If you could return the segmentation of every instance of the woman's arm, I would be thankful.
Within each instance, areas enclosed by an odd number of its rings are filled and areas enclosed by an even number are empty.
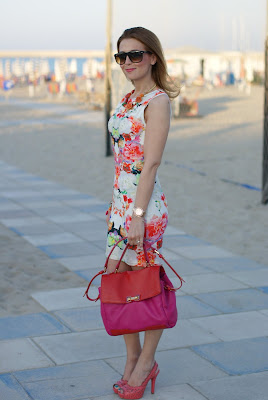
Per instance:
[[[157,170],[161,162],[162,155],[165,147],[170,125],[170,104],[167,96],[161,95],[152,100],[147,107],[146,112],[146,130],[144,146],[144,165],[141,173],[136,195],[135,203],[134,207],[141,207],[146,213],[146,210],[152,194],[155,182],[155,178]],[[133,214],[128,234],[128,240],[131,245],[136,245],[138,240],[140,241],[139,245],[141,248],[143,244],[144,228],[144,223],[142,218],[138,217]]]

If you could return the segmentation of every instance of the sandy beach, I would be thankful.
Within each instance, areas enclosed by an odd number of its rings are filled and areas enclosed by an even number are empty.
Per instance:
[[[261,188],[263,130],[262,126],[263,110],[263,87],[253,87],[250,95],[238,92],[237,88],[219,88],[212,91],[205,89],[199,94],[199,112],[202,117],[193,119],[172,119],[169,137],[159,172],[160,179],[168,200],[169,208],[169,223],[173,226],[233,253],[267,265],[268,256],[267,235],[268,229],[267,206],[261,205],[261,192],[252,188]],[[85,108],[74,105],[46,104],[11,100],[0,102],[0,159],[34,174],[59,183],[109,202],[112,193],[113,161],[112,157],[104,158],[104,128],[103,113],[99,111],[86,111]],[[2,314],[35,311],[37,306],[32,303],[20,310],[15,309],[16,299],[25,297],[30,290],[27,284],[27,274],[31,274],[34,263],[34,255],[37,250],[3,226],[1,230],[3,255],[0,276],[1,280],[13,281],[13,288],[6,288],[4,296],[5,303],[17,291],[18,296],[9,305],[9,309],[0,310]],[[63,268],[54,260],[49,260],[43,254],[44,262],[47,266],[45,274],[38,274],[35,289],[47,288],[47,283],[50,278],[50,288],[63,288],[66,281],[67,287],[83,284],[83,280],[71,272],[64,274],[64,280],[61,273]],[[14,248],[18,251],[16,241],[20,241],[22,250],[17,258]],[[241,186],[240,184],[252,185],[251,189]],[[22,275],[21,270],[22,263],[24,271]]]

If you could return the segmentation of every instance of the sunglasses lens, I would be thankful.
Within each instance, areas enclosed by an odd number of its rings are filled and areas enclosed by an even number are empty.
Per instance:
[[[141,62],[143,58],[143,53],[141,52],[131,52],[129,53],[129,57],[131,61],[131,62],[136,63]]]
[[[125,63],[126,59],[126,54],[117,54],[116,56],[115,54],[115,58],[116,62],[120,65],[123,65]]]

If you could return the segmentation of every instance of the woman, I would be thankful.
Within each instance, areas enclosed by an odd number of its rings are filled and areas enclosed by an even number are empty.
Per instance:
[[[118,240],[127,236],[130,247],[121,261],[119,271],[133,270],[146,266],[146,262],[143,247],[146,246],[150,264],[154,263],[155,255],[151,247],[160,248],[162,244],[162,239],[168,220],[168,213],[166,200],[157,176],[157,170],[160,164],[168,134],[170,123],[170,103],[169,98],[174,98],[179,94],[179,90],[170,80],[168,75],[161,45],[156,35],[147,29],[140,27],[136,27],[125,30],[118,40],[115,60],[120,66],[127,79],[131,81],[135,88],[122,99],[109,121],[108,126],[111,135],[115,162],[115,175],[112,201],[107,213],[108,234],[106,256]],[[159,373],[158,366],[154,359],[156,349],[163,330],[145,331],[144,344],[141,348],[139,333],[124,335],[127,352],[127,358],[123,378],[113,386],[114,391],[123,399],[137,399],[142,397],[147,383],[152,379],[153,390],[156,377]],[[117,245],[109,260],[107,272],[113,272],[127,242],[122,241]]]

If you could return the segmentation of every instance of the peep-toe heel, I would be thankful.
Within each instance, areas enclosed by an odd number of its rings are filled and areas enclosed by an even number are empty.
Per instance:
[[[134,400],[142,398],[147,385],[151,379],[151,393],[154,394],[155,390],[155,382],[158,375],[160,371],[158,368],[158,364],[155,362],[153,367],[151,371],[147,377],[141,385],[142,386],[136,386],[134,387],[127,384],[122,387],[118,390],[118,394],[120,398],[125,399],[129,399]]]

